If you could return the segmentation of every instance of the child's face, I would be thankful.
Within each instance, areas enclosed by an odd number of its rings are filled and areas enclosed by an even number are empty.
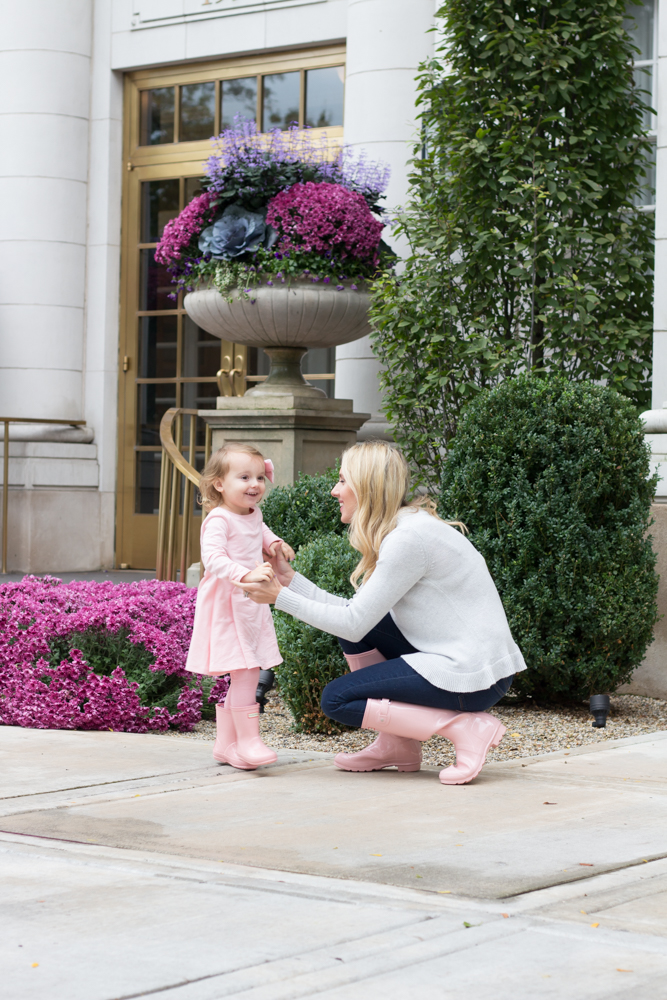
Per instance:
[[[249,514],[265,495],[266,483],[264,462],[260,458],[242,453],[232,453],[229,457],[229,469],[224,478],[215,480],[213,486],[221,495],[224,506],[233,512],[239,514]]]

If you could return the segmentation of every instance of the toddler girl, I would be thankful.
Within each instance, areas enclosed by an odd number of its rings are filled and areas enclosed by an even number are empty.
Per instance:
[[[201,500],[206,516],[201,527],[201,557],[206,571],[198,589],[192,638],[186,666],[189,671],[210,675],[230,674],[231,681],[224,705],[216,705],[216,739],[213,751],[214,759],[241,769],[250,769],[276,761],[276,753],[264,744],[259,735],[259,708],[255,700],[260,669],[268,669],[282,662],[268,605],[257,605],[233,583],[263,582],[272,579],[273,571],[269,562],[261,563],[263,551],[273,559],[280,548],[285,559],[294,559],[294,551],[265,526],[258,505],[264,495],[266,478],[273,482],[273,464],[251,445],[229,443],[212,455],[200,479]]]

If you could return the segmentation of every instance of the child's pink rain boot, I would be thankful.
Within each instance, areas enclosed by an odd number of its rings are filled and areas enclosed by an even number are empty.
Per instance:
[[[277,754],[263,743],[259,735],[259,706],[255,704],[245,707],[231,709],[236,733],[236,741],[235,752],[245,763],[246,767],[255,768],[259,766],[274,763],[277,759]]]
[[[335,766],[345,771],[371,771],[395,766],[400,771],[416,771],[420,769],[422,756],[420,742],[380,732],[372,744],[360,751],[353,753],[340,753],[335,756],[334,761]],[[355,654],[344,654],[351,672],[385,661],[387,659],[375,649],[366,652]]]
[[[505,727],[495,718],[485,713],[456,712],[382,700],[368,699],[362,727],[424,741],[436,733],[450,739],[454,744],[457,757],[457,764],[440,772],[440,780],[446,784],[459,784],[469,782],[479,774],[489,748],[498,745],[506,732]]]
[[[221,763],[226,763],[237,768],[247,770],[254,769],[256,765],[252,765],[241,759],[236,751],[236,733],[232,711],[225,709],[224,705],[216,704],[216,738],[213,749],[213,758]]]

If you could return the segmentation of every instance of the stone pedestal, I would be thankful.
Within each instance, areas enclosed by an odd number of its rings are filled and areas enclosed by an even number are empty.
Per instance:
[[[288,485],[294,482],[299,473],[318,474],[333,466],[346,448],[356,442],[358,429],[369,419],[370,414],[353,412],[353,404],[351,400],[299,396],[286,394],[269,396],[218,397],[216,411],[204,410],[198,413],[212,428],[213,451],[231,441],[252,444],[273,461],[275,468],[275,485]]]

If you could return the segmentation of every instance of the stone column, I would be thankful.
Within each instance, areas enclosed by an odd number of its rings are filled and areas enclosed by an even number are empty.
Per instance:
[[[348,0],[347,54],[344,129],[345,142],[353,148],[366,151],[369,158],[390,163],[391,175],[386,202],[390,211],[403,204],[407,194],[408,165],[417,132],[415,100],[416,90],[415,77],[419,64],[433,53],[433,34],[428,32],[434,23],[435,1],[430,0]],[[386,422],[380,410],[381,402],[378,380],[380,366],[371,349],[370,338],[366,337],[336,349],[336,397],[353,399],[355,410],[372,412],[371,420],[361,429],[360,437],[389,436]],[[388,238],[399,254],[404,249]]]
[[[7,6],[3,12],[0,66],[3,113],[0,122],[0,392],[3,415],[82,419],[82,388],[91,43],[92,31],[92,0],[60,0],[56,3],[27,0]]]

